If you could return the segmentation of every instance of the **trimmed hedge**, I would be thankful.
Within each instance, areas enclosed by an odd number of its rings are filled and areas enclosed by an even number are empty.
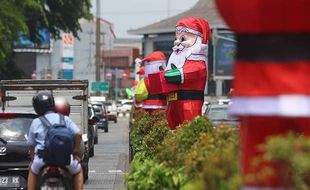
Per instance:
[[[131,168],[130,172],[126,178],[128,185],[128,189],[146,189],[150,190],[167,189],[190,189],[202,187],[202,189],[206,189],[206,185],[213,189],[215,185],[219,189],[227,189],[232,190],[231,183],[235,183],[236,189],[240,188],[239,166],[236,158],[238,154],[234,153],[238,150],[238,130],[235,128],[225,127],[214,129],[210,121],[205,117],[197,117],[191,122],[186,122],[178,127],[174,132],[170,131],[165,116],[165,112],[156,112],[149,116],[146,112],[139,111],[133,115],[143,116],[134,120],[130,136],[132,148],[136,154],[131,164]],[[205,182],[205,172],[210,170],[219,172],[209,173],[207,182]],[[221,179],[223,175],[227,177],[225,183]],[[224,156],[221,154],[230,154],[230,156]],[[215,159],[219,154],[221,159]],[[210,164],[211,161],[218,165]],[[218,187],[223,186],[223,188]]]
[[[129,190],[156,190],[160,189],[167,190],[193,190],[237,190],[241,189],[241,182],[239,156],[239,128],[235,128],[228,126],[224,126],[213,128],[210,121],[205,117],[197,117],[191,122],[186,122],[178,127],[174,132],[170,131],[165,116],[164,112],[156,112],[150,115],[143,111],[139,111],[133,114],[135,118],[133,124],[130,134],[130,139],[132,148],[136,153],[131,164],[131,169],[126,178]],[[270,137],[265,143],[256,148],[260,149],[264,153],[263,157],[257,158],[253,164],[259,164],[267,162],[276,162],[284,165],[280,169],[282,179],[290,189],[303,190],[309,189],[310,179],[310,138],[303,135],[290,133],[286,135]],[[270,176],[275,172],[272,168],[263,168],[262,171],[245,176],[244,180],[260,180]]]

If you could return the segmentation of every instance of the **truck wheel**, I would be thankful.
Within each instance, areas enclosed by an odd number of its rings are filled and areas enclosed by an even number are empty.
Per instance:
[[[106,133],[108,132],[108,128],[107,126],[104,130],[105,134]]]

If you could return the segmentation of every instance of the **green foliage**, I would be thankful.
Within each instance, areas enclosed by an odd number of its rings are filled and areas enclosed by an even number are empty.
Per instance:
[[[146,151],[146,154],[150,156],[153,154],[156,145],[160,144],[160,143],[169,132],[169,130],[167,122],[165,118],[165,113],[163,112],[153,112],[150,117],[146,111],[140,110],[134,113],[133,114],[134,121],[133,123],[133,127],[130,133],[130,139],[132,147],[135,152],[142,151],[140,150]]]
[[[309,189],[310,177],[310,138],[308,137],[293,134],[289,133],[288,135],[275,136],[268,139],[267,142],[259,147],[261,150],[265,152],[263,158],[258,161],[265,162],[271,162],[280,163],[282,167],[277,168],[281,171],[275,171],[281,174],[282,181],[289,183],[288,185],[297,190],[305,190]]]
[[[186,154],[189,150],[193,144],[197,142],[201,133],[208,133],[212,131],[212,125],[209,120],[205,117],[200,116],[195,118],[192,122],[188,122],[184,123],[177,128],[172,136],[164,139],[164,141],[161,146],[158,147],[156,151],[156,155],[155,155],[158,160],[162,162],[166,162],[169,166],[174,167],[180,167],[184,165]]]
[[[13,42],[17,40],[17,33],[22,32],[29,35],[31,40],[37,43],[39,42],[37,37],[38,31],[43,27],[48,28],[54,38],[60,38],[60,31],[71,32],[75,37],[80,29],[80,25],[78,21],[81,18],[91,18],[90,9],[90,0],[9,0],[0,0],[0,70],[2,73],[10,62],[13,46]],[[12,77],[10,76],[6,78]]]
[[[193,179],[197,179],[186,185],[186,189],[193,189],[202,190],[206,189],[231,190],[235,190],[240,189],[241,185],[241,180],[239,168],[240,168],[239,159],[239,146],[238,129],[229,127],[221,127],[216,129],[211,133],[202,133],[198,142],[192,146],[191,150],[187,153],[185,164],[185,173]]]
[[[90,13],[90,9],[91,5],[90,0],[50,0],[48,1],[44,0],[40,0],[41,6],[44,12],[45,17],[41,18],[42,19],[46,18],[48,27],[53,36],[56,38],[60,37],[60,31],[69,32],[73,34],[73,35],[77,37],[77,33],[80,29],[80,25],[78,21],[80,18],[84,18],[88,19],[92,18]],[[37,18],[40,18],[40,13],[33,15],[30,14],[31,18],[33,18],[33,16],[37,16]],[[32,21],[27,24],[35,26],[34,20],[30,20]]]
[[[135,157],[131,164],[131,169],[130,174],[126,178],[128,190],[175,190],[179,189],[183,186],[184,176],[183,174],[179,172],[175,169],[168,167],[162,163],[159,163],[154,160],[150,159],[144,159],[144,156],[138,153]]]
[[[163,119],[164,120],[158,120],[158,121],[151,129],[148,134],[145,135],[143,139],[142,148],[145,154],[145,156],[151,158],[155,156],[156,152],[156,148],[161,145],[163,141],[166,137],[170,135],[171,137],[171,133],[168,126],[167,120]]]
[[[146,132],[145,126],[148,120],[147,115],[148,114],[144,111],[140,111],[136,113],[136,118],[134,115],[133,117],[134,121],[133,122],[133,126],[134,126],[131,130],[129,135],[130,141],[131,146],[134,152],[138,152],[138,151],[142,150],[142,144],[144,135]]]
[[[172,133],[168,129],[166,120],[159,114],[150,116],[139,113],[140,118],[134,124],[133,133],[137,136],[130,136],[139,140],[139,148],[140,152],[136,154],[132,163],[130,172],[126,179],[128,183],[128,189],[169,189],[174,190],[180,189],[184,190],[201,189],[238,190],[241,186],[241,180],[239,172],[239,137],[238,128],[225,127],[213,128],[209,120],[205,117],[197,117],[191,122],[184,123]]]
[[[10,1],[4,0],[0,0],[0,53],[0,68],[4,63],[4,62],[7,58],[7,57],[11,52],[11,42],[15,40],[17,36],[17,33],[21,31],[26,32],[27,32],[27,27],[25,23],[25,18],[23,14],[22,7],[16,5],[17,3]]]

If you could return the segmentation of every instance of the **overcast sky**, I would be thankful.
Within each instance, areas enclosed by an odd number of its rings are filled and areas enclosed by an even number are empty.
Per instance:
[[[127,30],[139,28],[145,26],[174,15],[184,11],[190,8],[195,5],[198,0],[101,0],[101,17],[109,21],[114,24],[114,29],[117,38],[123,38],[125,37],[134,38],[139,36],[131,35],[127,34]],[[96,0],[92,0],[93,6],[92,11],[95,16],[96,14]]]

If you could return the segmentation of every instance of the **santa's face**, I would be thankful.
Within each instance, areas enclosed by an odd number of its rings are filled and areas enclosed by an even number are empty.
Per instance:
[[[194,45],[196,42],[198,36],[192,33],[183,31],[176,31],[176,37],[174,43],[174,50],[176,54],[178,54],[184,50],[184,48],[188,48]]]
[[[166,70],[168,70],[172,68],[170,66],[172,63],[178,67],[176,68],[181,68],[184,64],[185,61],[193,54],[197,54],[201,52],[202,48],[202,38],[199,36],[195,34],[189,32],[183,31],[178,31],[177,29],[176,34],[176,38],[174,42],[174,45],[172,54],[170,55]]]

